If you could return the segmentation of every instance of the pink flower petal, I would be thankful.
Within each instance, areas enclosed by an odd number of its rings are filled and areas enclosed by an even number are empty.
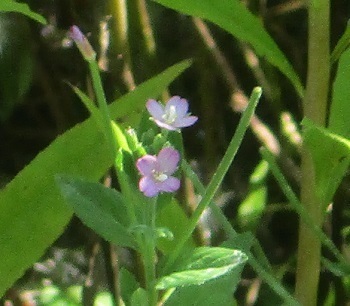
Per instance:
[[[162,104],[153,99],[149,99],[146,104],[146,107],[149,113],[150,113],[154,120],[162,120],[162,116],[164,115],[164,108]]]
[[[156,182],[150,177],[149,176],[145,176],[141,178],[139,182],[139,190],[144,193],[145,196],[149,197],[153,197],[157,195],[158,195],[159,191],[160,191],[158,186]]]
[[[162,128],[164,128],[168,130],[176,130],[179,129],[162,121],[158,120],[154,120],[157,125]]]
[[[198,117],[194,116],[189,116],[187,117],[186,117],[179,119],[174,122],[174,127],[178,128],[187,127],[193,125],[198,119]]]
[[[178,118],[182,118],[187,114],[189,105],[186,99],[182,99],[181,97],[177,96],[172,96],[174,97],[170,98],[166,104],[165,108],[165,112],[169,111],[170,107],[173,106],[174,106],[176,110],[176,114]]]
[[[180,159],[180,155],[178,151],[170,147],[167,147],[162,149],[159,153],[157,157],[158,168],[157,169],[158,171],[168,175],[170,175],[176,171]]]
[[[160,191],[169,192],[173,192],[177,191],[180,187],[180,180],[174,177],[170,176],[168,179],[160,183],[158,183],[158,187]]]
[[[157,163],[157,159],[155,156],[149,155],[145,155],[137,160],[136,165],[136,166],[140,173],[144,176],[148,176],[152,175],[153,171],[154,170],[155,170]]]

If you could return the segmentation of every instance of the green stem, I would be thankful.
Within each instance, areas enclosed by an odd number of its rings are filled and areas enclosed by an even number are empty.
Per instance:
[[[145,236],[143,248],[145,252],[141,255],[144,257],[144,264],[145,274],[146,288],[148,292],[149,302],[149,306],[156,306],[157,302],[157,291],[155,286],[156,284],[156,271],[155,267],[156,263],[156,225],[155,221],[156,215],[156,200],[151,202],[153,203],[149,203],[148,212],[149,231]]]
[[[225,154],[208,186],[204,195],[190,219],[188,225],[180,238],[175,248],[169,257],[164,267],[164,271],[167,273],[181,252],[186,242],[189,238],[194,230],[204,210],[208,207],[221,183],[235,156],[242,141],[244,135],[248,127],[262,92],[260,87],[256,87],[253,91],[246,110],[245,111],[242,116],[236,131]]]
[[[93,86],[97,101],[100,111],[101,111],[104,128],[104,132],[108,143],[110,145],[113,156],[116,154],[118,145],[114,136],[113,130],[111,124],[111,120],[105,95],[103,88],[98,65],[95,60],[88,61],[92,80]]]
[[[308,59],[308,73],[305,99],[303,104],[305,117],[322,126],[325,126],[327,106],[327,100],[329,89],[330,58],[329,49],[329,28],[330,0],[310,0],[308,12],[309,14],[309,36]],[[319,238],[315,236],[309,226],[304,222],[300,222],[299,227],[299,238],[297,262],[296,285],[296,297],[303,306],[312,306],[317,304],[317,298],[321,253],[321,242]],[[317,196],[315,190],[315,180],[312,159],[309,153],[303,147],[302,156],[302,170],[301,201],[316,227],[321,227],[323,216],[321,201]]]

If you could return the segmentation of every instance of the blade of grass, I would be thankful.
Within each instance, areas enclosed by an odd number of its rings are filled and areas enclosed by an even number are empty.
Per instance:
[[[346,266],[350,266],[347,262],[331,240],[314,222],[310,216],[305,208],[298,199],[296,195],[292,190],[284,176],[278,166],[273,155],[266,149],[264,148],[260,151],[263,157],[269,164],[272,173],[280,187],[290,203],[290,204],[300,216],[305,223],[312,231],[330,251],[335,257],[338,261]]]

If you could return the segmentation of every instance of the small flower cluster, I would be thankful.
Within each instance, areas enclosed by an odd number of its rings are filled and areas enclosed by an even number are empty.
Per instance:
[[[172,176],[177,169],[180,158],[180,153],[172,147],[166,147],[161,150],[157,156],[151,155],[145,155],[137,160],[136,166],[142,177],[139,182],[139,189],[145,196],[150,197],[156,196],[161,192],[174,192],[180,188],[180,181],[177,177]],[[151,116],[151,119],[160,127],[172,131],[176,131],[182,128],[193,125],[199,118],[191,115],[188,111],[189,108],[188,101],[178,96],[174,96],[168,100],[165,106],[161,103],[153,99],[147,100],[146,107]],[[90,62],[95,60],[96,54],[86,37],[75,24],[70,28],[69,35],[74,42],[85,59]]]
[[[176,192],[180,187],[180,180],[172,175],[173,175],[177,168],[180,160],[180,155],[178,151],[170,147],[166,147],[161,150],[157,156],[151,155],[146,155],[138,159],[136,163],[136,166],[142,176],[139,182],[139,189],[145,196],[150,197],[156,196],[161,192]],[[188,104],[187,100],[175,95],[167,102],[165,106],[153,99],[148,100],[146,105],[148,112],[152,115],[151,119],[160,127],[172,131],[193,125],[198,119],[196,116],[191,116],[188,112]]]

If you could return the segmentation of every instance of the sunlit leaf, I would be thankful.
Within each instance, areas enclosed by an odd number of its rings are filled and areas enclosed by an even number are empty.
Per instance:
[[[316,188],[317,193],[324,206],[328,205],[330,202],[349,166],[350,160],[350,142],[349,140],[338,135],[330,132],[326,129],[319,127],[308,120],[304,119],[302,124],[305,126],[304,141],[312,156],[315,168]]]
[[[0,3],[0,12],[16,12],[21,13],[35,20],[40,23],[45,24],[46,24],[46,22],[45,18],[38,14],[30,10],[29,6],[28,5],[24,3],[20,3],[13,0],[1,0]]]
[[[266,179],[268,172],[268,164],[266,161],[262,160],[257,166],[254,171],[250,177],[250,181],[249,190],[248,194],[241,204],[239,205],[237,215],[237,220],[242,229],[247,230],[254,231],[259,222],[260,218],[264,211],[266,206],[267,196],[267,192]]]
[[[178,287],[171,295],[168,300],[167,299],[163,306],[169,306],[188,305],[195,306],[210,305],[231,306],[236,305],[234,300],[233,293],[235,289],[240,281],[241,271],[243,268],[243,264],[241,266],[225,275],[215,279],[208,281],[203,284],[199,285],[194,285],[182,287]]]
[[[233,269],[244,263],[247,259],[246,255],[239,251],[226,248],[212,247],[201,247],[194,250],[194,252],[185,259],[177,269],[177,271],[169,275],[163,277],[157,282],[156,289],[165,289],[193,285],[200,285],[208,281],[228,273]]]

